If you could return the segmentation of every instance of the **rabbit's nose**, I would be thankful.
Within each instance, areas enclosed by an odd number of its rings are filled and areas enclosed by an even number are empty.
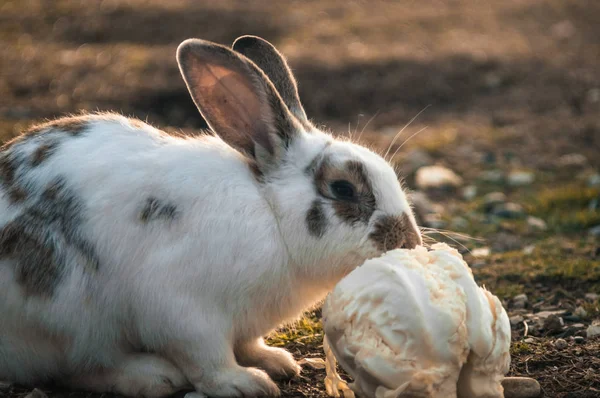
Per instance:
[[[387,215],[379,217],[375,223],[373,232],[369,236],[377,248],[383,252],[399,248],[404,248],[411,249],[423,243],[419,229],[411,219],[407,213],[400,215]]]

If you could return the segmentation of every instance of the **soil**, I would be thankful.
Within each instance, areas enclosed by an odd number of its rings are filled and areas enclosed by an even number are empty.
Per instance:
[[[546,397],[600,397],[600,337],[587,337],[586,330],[599,316],[600,266],[600,195],[600,1],[512,0],[489,2],[470,0],[373,1],[240,1],[130,0],[124,1],[0,0],[0,138],[6,141],[33,123],[80,111],[111,110],[138,117],[164,129],[192,134],[206,126],[188,95],[175,62],[175,47],[186,38],[197,37],[229,45],[242,34],[255,34],[270,40],[286,55],[299,82],[300,94],[309,117],[337,134],[348,135],[382,153],[399,151],[392,159],[408,189],[415,190],[415,171],[424,164],[438,164],[454,170],[463,180],[462,187],[424,191],[431,204],[416,209],[429,240],[446,240],[461,250],[477,278],[502,299],[511,317],[523,316],[514,326],[511,374],[537,378]],[[307,315],[310,321],[278,331],[268,341],[290,349],[296,358],[323,357],[318,312]],[[305,367],[300,377],[280,385],[285,397],[325,397],[324,370]],[[521,210],[508,214],[488,207],[486,193],[500,192]],[[97,395],[39,386],[50,398],[83,398]],[[0,384],[0,397],[23,397],[34,388]],[[517,171],[531,174],[535,179],[520,185],[511,183],[509,176]],[[542,311],[559,311],[555,324],[538,319]],[[474,248],[490,247],[489,255],[475,255]],[[515,296],[527,293],[527,302],[520,304]],[[559,337],[568,343],[563,349],[556,348]],[[393,137],[406,128],[392,146]]]

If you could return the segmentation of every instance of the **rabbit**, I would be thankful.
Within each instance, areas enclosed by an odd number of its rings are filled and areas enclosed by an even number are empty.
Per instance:
[[[308,308],[319,303],[340,279],[367,259],[397,247],[411,248],[423,243],[409,203],[393,169],[383,158],[363,146],[321,131],[309,121],[299,99],[297,85],[284,57],[268,41],[252,35],[237,38],[231,48],[199,39],[186,39],[177,48],[176,59],[190,95],[212,131],[199,136],[170,135],[141,121],[110,113],[84,114],[62,118],[36,126],[2,146],[0,156],[0,380],[28,385],[51,382],[73,389],[154,398],[189,389],[191,396],[237,397],[281,394],[274,380],[293,377],[302,370],[287,350],[267,346],[262,337],[280,325],[298,318]]]

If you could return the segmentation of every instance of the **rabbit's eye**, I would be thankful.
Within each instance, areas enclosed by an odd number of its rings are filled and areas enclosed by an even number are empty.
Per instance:
[[[337,199],[344,200],[355,200],[355,189],[353,185],[349,182],[344,180],[339,180],[331,183],[330,187],[333,193]]]

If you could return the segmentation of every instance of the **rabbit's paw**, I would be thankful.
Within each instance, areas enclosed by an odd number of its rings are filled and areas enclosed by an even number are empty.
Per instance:
[[[200,394],[204,394],[209,396],[228,397],[248,397],[271,396],[280,396],[279,388],[275,384],[264,371],[254,368],[248,368],[239,367],[231,369],[222,369],[211,374],[206,374],[203,379],[196,387]]]
[[[183,374],[173,365],[163,358],[149,354],[131,355],[114,369],[106,369],[72,378],[68,383],[72,388],[82,389],[102,393],[114,392],[122,395],[149,398],[159,398],[168,396],[186,387],[189,383]]]
[[[254,366],[264,370],[275,380],[279,380],[292,378],[298,375],[301,370],[301,366],[297,364],[293,357],[288,351],[284,349],[266,346],[261,340],[255,343],[249,344],[238,350],[237,354],[239,363],[248,366]]]

